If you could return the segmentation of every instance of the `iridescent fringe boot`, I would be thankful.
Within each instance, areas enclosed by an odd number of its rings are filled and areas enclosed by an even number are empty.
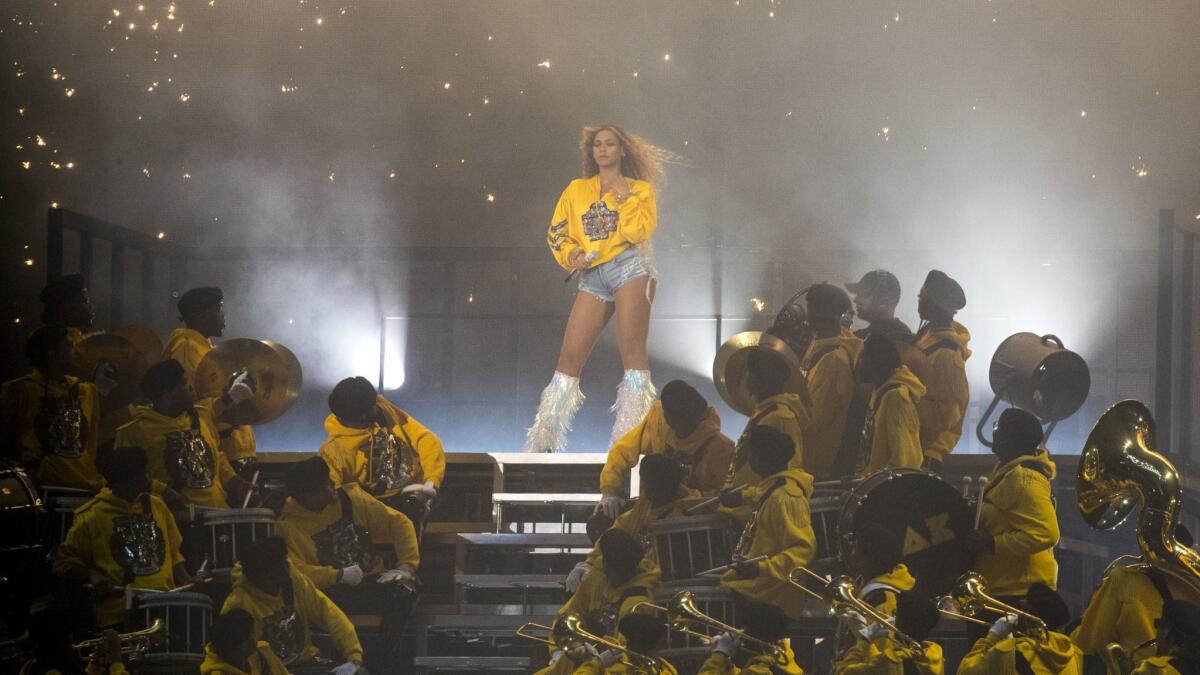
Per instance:
[[[610,446],[643,420],[656,398],[658,393],[651,380],[650,370],[626,370],[622,381],[618,387],[616,400],[611,409],[615,417]]]
[[[566,448],[567,436],[574,418],[585,398],[579,386],[579,379],[556,370],[551,381],[542,392],[539,407],[532,426],[528,428],[524,448],[524,452],[560,452]]]

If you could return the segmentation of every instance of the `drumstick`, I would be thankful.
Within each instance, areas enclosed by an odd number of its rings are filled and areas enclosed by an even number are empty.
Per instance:
[[[260,471],[256,469],[250,481],[250,488],[248,489],[241,508],[247,508],[254,491],[255,485],[259,477]]]
[[[981,477],[978,480],[979,487],[974,522],[974,528],[978,529],[980,524],[981,514],[985,488],[989,481],[987,477]]]
[[[692,515],[698,511],[707,507],[715,503],[719,502],[722,494],[735,492],[739,492],[748,487],[748,484],[743,484],[729,490],[723,490],[718,495],[705,500],[683,510],[682,514],[686,516]]]
[[[734,562],[704,571],[697,574],[696,576],[709,576],[714,574],[723,573],[745,563],[755,563],[763,561],[771,557],[767,555],[761,555],[756,557]]]
[[[968,498],[970,493],[970,489],[973,479],[969,476],[964,476],[962,480],[963,484],[963,488],[962,495],[964,499]]]

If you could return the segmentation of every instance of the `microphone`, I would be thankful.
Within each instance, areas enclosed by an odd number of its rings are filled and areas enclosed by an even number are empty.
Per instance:
[[[585,256],[585,263],[590,267],[591,263],[595,261],[599,255],[598,251],[594,250],[588,252]],[[570,272],[564,280],[564,283],[569,282],[578,274],[583,270],[579,269],[575,269]]]

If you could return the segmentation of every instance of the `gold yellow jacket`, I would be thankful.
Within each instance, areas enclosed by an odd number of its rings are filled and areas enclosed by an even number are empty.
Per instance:
[[[301,506],[292,498],[287,499],[276,525],[276,533],[287,542],[290,561],[296,569],[306,576],[321,590],[335,585],[340,568],[321,563],[316,540],[343,517],[341,498],[335,497],[326,508],[319,512],[313,512]],[[356,484],[347,484],[338,488],[350,498],[353,523],[366,529],[374,543],[392,545],[398,564],[408,564],[415,572],[421,562],[414,527],[408,517],[366,493]],[[374,555],[374,565],[362,571],[367,574],[379,573],[384,569],[382,559]]]
[[[368,492],[380,498],[386,498],[398,493],[405,486],[398,486],[393,489],[376,492],[371,489],[369,448],[373,435],[381,429],[378,423],[369,428],[356,428],[343,425],[332,413],[325,421],[327,439],[318,451],[330,466],[331,477],[335,486],[356,482]],[[391,423],[390,430],[397,439],[408,443],[416,453],[410,484],[422,483],[430,479],[439,488],[445,474],[445,456],[441,440],[432,432],[381,396],[377,396],[377,404]]]
[[[212,342],[197,331],[187,328],[179,328],[172,332],[164,349],[163,360],[174,359],[182,365],[189,380],[194,386],[196,370],[203,358],[213,347]],[[220,450],[230,462],[256,456],[256,437],[252,426],[248,425],[232,426],[218,421],[218,431],[220,439]]]
[[[928,391],[918,404],[921,442],[925,456],[941,461],[954,449],[961,435],[969,398],[969,388],[965,370],[965,362],[973,352],[967,347],[971,335],[964,326],[955,321],[950,329],[923,331],[917,335],[915,344],[928,358],[923,383]]]
[[[632,611],[634,606],[643,601],[652,601],[654,591],[661,582],[661,570],[648,556],[641,561],[632,579],[618,586],[613,586],[603,571],[602,560],[585,576],[576,592],[558,610],[556,617],[573,612],[585,617],[592,613],[601,612],[611,621],[613,634],[621,618]],[[565,671],[573,673],[573,668]]]
[[[1058,568],[1053,549],[1059,541],[1059,529],[1050,481],[1055,474],[1055,466],[1046,449],[1038,449],[1035,454],[1022,456],[996,468],[989,476],[990,481],[984,492],[979,525],[994,537],[995,553],[982,552],[977,559],[974,569],[987,579],[990,595],[1023,596],[1034,582],[1040,582],[1056,589]]]
[[[864,341],[844,330],[840,336],[813,340],[801,362],[807,373],[811,404],[809,412],[810,423],[805,427],[805,468],[819,480],[832,478],[833,468],[841,449],[847,414],[855,389],[854,364]]]
[[[190,435],[192,424],[191,416],[186,412],[173,418],[158,413],[150,406],[140,406],[135,409],[133,420],[117,429],[116,446],[135,446],[144,448],[148,453],[150,477],[174,488],[176,480],[167,470],[167,446],[177,444],[180,436]],[[194,408],[198,418],[200,434],[207,446],[207,451],[201,461],[212,476],[211,486],[203,487],[189,487],[185,484],[179,490],[186,501],[196,505],[223,509],[228,507],[225,483],[236,475],[225,456],[219,451],[218,433],[213,418],[213,400],[207,399],[194,404]]]
[[[910,591],[915,587],[916,581],[905,564],[901,563],[888,572],[873,578],[858,590],[859,599],[865,599],[876,591],[882,591],[880,601],[873,603],[873,608],[889,616],[895,616],[898,592]]]
[[[690,502],[699,496],[697,492],[680,484],[675,500],[661,506],[653,507],[648,500],[643,497],[638,499],[632,508],[621,514],[614,522],[611,528],[624,530],[640,540],[648,539],[651,525],[661,519],[681,516]],[[587,557],[587,562],[594,565],[601,557],[599,544],[597,543]],[[656,551],[651,542],[645,542],[651,544],[645,548],[647,557],[657,564]]]
[[[215,652],[212,643],[205,644],[205,658],[200,667],[200,675],[288,675],[287,669],[271,649],[269,644],[264,641],[258,641],[256,652],[249,657],[250,671],[244,671],[228,663]]]
[[[1030,637],[1020,636],[1010,636],[1002,639],[990,633],[977,641],[971,650],[962,660],[957,671],[958,675],[1016,675],[1016,653],[1021,653],[1036,675],[1082,675],[1083,655],[1067,636],[1051,631],[1043,642]]]
[[[706,417],[689,436],[680,439],[666,422],[660,401],[655,401],[643,420],[618,440],[610,449],[600,476],[600,492],[606,495],[619,495],[625,475],[638,463],[640,455],[666,454],[679,460],[685,467],[685,485],[706,496],[719,490],[725,478],[733,452],[733,442],[720,431],[720,419],[716,410],[710,406]]]
[[[1071,636],[1084,654],[1100,654],[1109,643],[1117,643],[1138,662],[1154,654],[1154,647],[1150,644],[1137,652],[1133,651],[1155,637],[1154,621],[1162,614],[1163,598],[1144,570],[1134,566],[1116,565],[1109,569],[1091,597],[1078,626]]]
[[[1167,656],[1153,656],[1144,660],[1132,671],[1132,675],[1180,675],[1181,671],[1171,662],[1177,657]]]
[[[873,642],[859,639],[834,665],[834,675],[905,675],[904,665],[906,661],[911,662],[917,672],[927,675],[942,675],[945,665],[941,646],[931,641],[923,641],[921,651],[904,646],[889,638],[884,638]]]
[[[84,675],[128,675],[128,671],[121,662],[115,662],[106,666],[94,662],[90,662],[85,665]],[[22,665],[19,675],[32,675],[32,673],[37,672],[37,659],[31,659]],[[64,673],[60,670],[56,668],[45,671],[44,675],[77,675],[74,673]]]
[[[135,587],[156,590],[169,590],[175,586],[174,567],[184,561],[181,551],[181,536],[174,517],[159,496],[149,495],[149,501],[156,532],[152,539],[145,529],[132,527],[136,522],[135,518],[144,513],[141,499],[129,503],[116,495],[108,488],[104,488],[93,498],[75,511],[75,518],[64,542],[59,546],[52,570],[60,576],[73,568],[82,568],[103,573],[114,587],[130,583]],[[121,622],[125,614],[125,597],[115,595],[96,604],[97,625],[103,627]],[[141,551],[135,559],[116,559],[117,552],[124,550]]]
[[[776,664],[774,658],[768,655],[751,657],[742,668],[737,667],[728,656],[721,652],[713,652],[706,660],[698,671],[698,675],[777,675],[781,674],[794,675],[803,675],[803,671],[795,661],[794,654],[787,639],[777,643],[786,651],[787,661],[781,665]]]
[[[39,484],[94,490],[98,490],[104,483],[95,466],[95,459],[100,430],[100,402],[99,395],[94,385],[69,376],[65,380],[48,383],[41,371],[33,370],[22,377],[5,383],[0,391],[0,432],[6,436],[3,443],[15,457],[24,452],[39,457],[41,461],[36,477]],[[43,399],[47,396],[60,401],[67,400],[71,386],[76,388],[78,402],[82,417],[79,435],[81,453],[74,457],[44,452],[34,423],[42,408]]]
[[[303,663],[312,660],[319,652],[311,640],[310,627],[316,626],[329,633],[338,651],[344,659],[358,663],[363,662],[363,651],[354,627],[344,612],[340,609],[306,577],[289,564],[288,568],[293,590],[293,608],[302,624],[299,635],[302,655],[293,663]],[[222,613],[238,607],[246,611],[254,618],[255,639],[266,640],[270,637],[265,634],[264,623],[271,623],[273,619],[282,615],[285,603],[283,594],[275,595],[268,594],[245,578],[239,561],[231,572],[233,587],[222,608]]]
[[[598,659],[592,659],[585,662],[573,671],[573,675],[649,675],[650,671],[644,668],[632,666],[622,660],[607,668],[603,667]],[[664,659],[658,658],[664,667],[658,672],[664,675],[677,675],[677,671],[674,666]]]
[[[657,225],[657,215],[654,191],[649,182],[626,178],[631,191],[625,201],[619,205],[613,193],[600,194],[600,177],[596,176],[572,180],[558,200],[547,234],[547,242],[556,261],[565,269],[572,269],[568,262],[573,251],[581,247],[586,253],[596,252],[592,267],[611,260],[631,246],[643,243],[650,239]]]
[[[868,404],[869,410],[873,410],[873,423],[869,429],[870,437],[868,461],[861,475],[865,476],[887,467],[920,468],[924,458],[920,438],[920,427],[917,406],[925,393],[925,387],[907,367],[902,365],[882,386],[875,389]],[[868,419],[872,419],[872,413],[868,411]]]
[[[751,486],[744,490],[742,505],[735,507],[722,507],[718,509],[740,523],[749,518],[760,493],[757,488],[763,479],[751,469],[747,439],[755,427],[764,426],[776,429],[789,436],[795,445],[795,453],[789,462],[789,468],[800,469],[804,467],[804,447],[803,430],[809,423],[808,411],[798,394],[782,393],[757,403],[736,445],[724,486],[727,489],[742,485]]]
[[[765,478],[759,485],[760,505],[755,515],[746,527],[751,529],[751,543],[743,555],[746,559],[768,554],[768,559],[758,563],[759,575],[752,579],[739,579],[731,569],[721,577],[721,585],[750,599],[779,606],[792,618],[800,616],[806,597],[803,592],[787,581],[789,573],[798,566],[809,564],[816,552],[815,537],[811,523],[809,502],[813,481],[812,476],[800,469],[788,469]]]

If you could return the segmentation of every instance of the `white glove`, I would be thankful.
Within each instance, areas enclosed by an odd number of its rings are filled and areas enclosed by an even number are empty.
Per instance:
[[[620,514],[620,510],[622,499],[618,496],[608,495],[604,495],[593,512],[601,512],[611,520],[615,520]]]
[[[566,656],[566,652],[560,649],[554,651],[550,657],[549,666],[554,666],[558,661]]]
[[[404,487],[401,491],[402,494],[420,492],[432,497],[437,497],[438,491],[431,480],[427,480],[423,484],[415,483]]]
[[[254,397],[254,386],[252,378],[249,372],[244,370],[235,377],[227,393],[234,403],[239,403]]]
[[[402,565],[397,568],[384,571],[377,579],[377,583],[383,584],[394,583],[411,583],[415,577],[413,570],[407,565]]]
[[[106,396],[118,387],[119,383],[117,379],[118,373],[116,367],[111,363],[107,361],[101,361],[94,370],[93,375],[93,382],[101,396]]]
[[[997,619],[990,629],[989,634],[1002,639],[1010,636],[1013,632],[1017,622],[1017,617],[1010,615],[1006,615]]]
[[[361,665],[349,661],[334,668],[330,671],[331,675],[354,675],[359,672]]]
[[[338,583],[351,586],[356,586],[362,581],[364,574],[361,568],[358,564],[354,564],[341,570],[341,574]]]
[[[872,622],[859,630],[859,633],[865,641],[872,642],[887,637],[890,633],[883,625],[877,622]]]
[[[604,669],[611,667],[621,659],[621,655],[618,651],[611,649],[607,649],[604,651],[600,652],[597,658]]]
[[[577,591],[586,575],[592,568],[590,564],[585,560],[577,563],[567,576],[564,584],[567,592],[572,594]]]
[[[712,643],[712,648],[713,652],[718,652],[732,658],[737,648],[737,638],[730,633],[726,632],[716,637]]]

